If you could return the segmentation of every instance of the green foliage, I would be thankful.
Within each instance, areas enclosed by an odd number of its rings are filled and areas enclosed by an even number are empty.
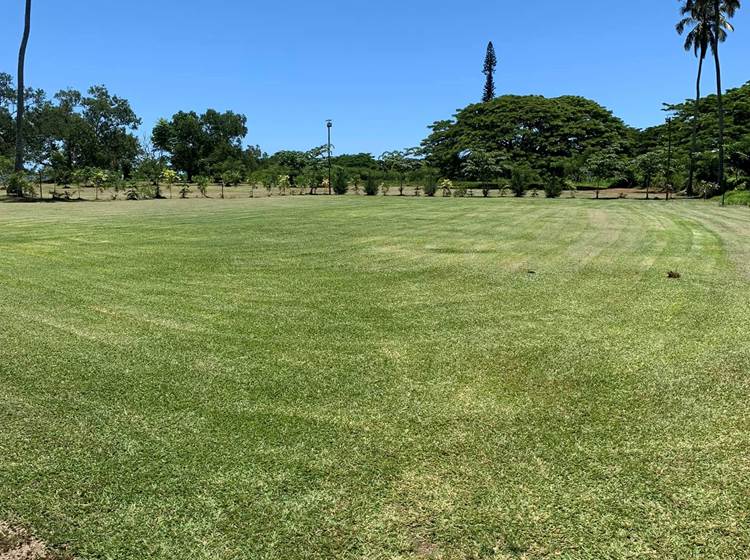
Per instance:
[[[332,187],[333,192],[337,195],[345,195],[348,190],[348,180],[346,172],[343,168],[335,168],[332,179],[333,182]]]
[[[196,186],[203,198],[207,197],[207,189],[210,182],[210,178],[204,175],[197,175],[194,179]]]
[[[565,181],[561,177],[555,176],[551,176],[544,182],[543,189],[544,187],[545,196],[548,198],[556,198],[560,197],[565,187]]]
[[[377,180],[373,174],[369,174],[366,179],[364,187],[364,191],[365,195],[370,196],[374,196],[378,194],[379,188]]]
[[[696,184],[695,188],[696,192],[696,195],[702,198],[710,198],[720,193],[719,185],[714,182],[699,180]]]
[[[729,89],[723,97],[725,120],[725,133],[726,155],[729,167],[726,175],[730,176],[733,170],[740,169],[745,165],[737,156],[743,152],[747,153],[747,145],[750,140],[750,81],[739,88]],[[716,155],[718,133],[718,109],[717,96],[713,94],[701,99],[697,109],[697,146],[698,152],[695,171],[697,180],[712,182],[716,180],[718,167],[718,159]],[[672,117],[671,132],[673,143],[675,161],[688,161],[693,130],[693,118],[696,113],[695,99],[689,99],[681,103],[667,106]],[[644,130],[637,135],[637,150],[638,154],[656,150],[666,150],[669,136],[669,126],[665,123]]]
[[[28,180],[25,173],[21,172],[12,172],[7,179],[6,192],[10,195],[21,197],[33,196],[34,192],[33,184]]]
[[[447,178],[444,178],[440,180],[439,186],[442,192],[442,197],[450,197],[452,193],[454,186],[451,180]]]
[[[730,205],[735,205],[750,206],[750,191],[746,190],[734,190],[727,193],[725,197],[725,204]]]
[[[521,166],[515,166],[512,170],[509,186],[515,197],[523,197],[531,184],[531,172],[527,167]]]
[[[277,177],[276,184],[278,187],[279,191],[282,196],[285,195],[292,185],[289,175],[281,175]]]
[[[453,120],[439,121],[432,125],[432,133],[422,144],[427,163],[440,169],[443,176],[459,179],[466,172],[464,156],[468,153],[483,153],[493,164],[486,168],[496,168],[490,174],[481,172],[482,176],[493,175],[507,176],[512,167],[519,165],[547,172],[552,168],[573,162],[584,153],[612,149],[618,154],[627,154],[631,147],[635,132],[609,111],[592,101],[580,97],[566,96],[551,99],[540,96],[503,96],[486,103],[471,105],[458,112]]]
[[[456,186],[455,186],[452,192],[452,196],[455,197],[462,198],[466,197],[468,191],[467,187],[464,183],[460,183]]]
[[[95,198],[99,199],[98,198],[98,194],[111,184],[110,176],[107,170],[101,169],[91,169],[88,176],[91,183],[95,190]]]
[[[136,170],[136,176],[140,179],[149,182],[154,188],[153,196],[158,199],[162,197],[160,187],[163,173],[166,168],[166,163],[164,158],[151,155],[144,155],[138,163]]]
[[[497,179],[503,172],[503,168],[499,163],[496,155],[488,153],[482,150],[472,150],[468,155],[464,161],[461,168],[463,177],[468,180],[479,182],[491,182]]]
[[[434,196],[438,189],[438,183],[437,176],[431,172],[426,175],[425,181],[424,192],[426,196],[430,197]]]
[[[589,178],[595,182],[597,189],[608,187],[614,183],[620,181],[625,177],[628,170],[628,165],[626,160],[619,154],[612,150],[606,150],[598,152],[593,152],[586,161],[583,171]]]
[[[422,166],[422,161],[415,158],[415,150],[407,150],[405,151],[392,151],[383,153],[380,157],[378,161],[385,179],[394,179],[398,182],[399,192],[402,196],[404,185],[409,175],[417,172]],[[364,174],[366,177],[369,173]]]
[[[655,150],[644,153],[638,156],[633,160],[632,164],[638,180],[641,185],[646,188],[650,188],[655,178],[665,173],[667,154],[661,150]]]
[[[483,70],[486,79],[483,92],[482,101],[486,103],[494,99],[495,95],[494,73],[497,65],[497,59],[493,43],[490,41],[487,47],[484,63]]]
[[[246,116],[229,111],[223,113],[210,109],[200,115],[193,111],[176,113],[169,121],[162,119],[155,126],[152,135],[154,146],[170,155],[170,162],[174,169],[185,173],[190,181],[196,174],[212,174],[217,177],[222,177],[227,170],[229,165],[243,176],[257,167],[260,151],[257,147],[246,150],[242,149],[242,141],[247,134]]]
[[[224,186],[236,186],[242,182],[243,176],[240,170],[234,169],[228,169],[222,173],[221,177],[221,181]]]
[[[13,174],[14,164],[13,160],[11,158],[0,155],[0,186],[1,186],[7,189],[10,179]]]

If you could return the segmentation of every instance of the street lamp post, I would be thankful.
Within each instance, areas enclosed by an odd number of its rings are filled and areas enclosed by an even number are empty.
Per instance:
[[[328,119],[326,122],[328,138],[327,145],[327,153],[328,175],[328,194],[331,195],[332,193],[332,184],[331,161],[331,138],[332,120]]]

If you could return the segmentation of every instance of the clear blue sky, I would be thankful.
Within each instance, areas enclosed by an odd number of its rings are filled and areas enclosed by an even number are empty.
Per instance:
[[[338,153],[366,151],[374,153],[417,145],[427,132],[427,125],[480,98],[483,82],[481,70],[486,42],[493,39],[498,57],[497,94],[579,94],[599,101],[632,125],[642,127],[661,121],[661,102],[682,100],[694,91],[695,60],[682,50],[682,40],[674,33],[678,0],[585,0],[520,2],[507,0],[426,1],[422,0],[365,2],[333,0],[327,2],[220,0],[179,0],[77,1],[34,0],[33,26],[27,65],[28,83],[52,93],[67,86],[82,89],[99,82],[130,101],[149,132],[155,120],[181,110],[230,109],[248,115],[249,133],[247,141],[271,152],[281,149],[306,149],[325,142],[325,118],[335,119],[334,140]],[[726,87],[737,87],[750,79],[750,3],[735,19],[737,30],[724,48],[723,61]],[[0,71],[15,73],[23,0],[4,0],[0,24]],[[713,87],[711,65],[704,84],[707,91]]]

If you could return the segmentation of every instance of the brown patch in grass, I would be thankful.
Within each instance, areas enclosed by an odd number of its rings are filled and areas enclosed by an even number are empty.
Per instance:
[[[417,557],[422,558],[434,558],[438,550],[438,546],[433,543],[424,540],[420,540],[415,543],[414,550]]]
[[[0,560],[72,560],[72,556],[67,555],[63,556],[49,550],[46,544],[42,541],[32,536],[25,530],[19,527],[15,527],[5,522],[0,521]]]

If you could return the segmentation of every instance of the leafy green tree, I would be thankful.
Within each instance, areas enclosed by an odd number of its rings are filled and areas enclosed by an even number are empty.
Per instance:
[[[152,133],[153,144],[156,148],[169,154],[172,167],[176,170],[186,173],[190,182],[196,174],[214,174],[219,177],[227,170],[225,162],[232,161],[234,167],[241,167],[243,175],[253,167],[259,151],[257,148],[245,151],[242,147],[242,141],[247,134],[246,116],[229,111],[221,113],[209,108],[202,116],[194,112],[177,112],[170,120],[162,119],[157,122]]]
[[[136,169],[136,173],[138,177],[150,183],[154,188],[154,198],[159,199],[163,198],[161,194],[160,185],[163,173],[166,168],[166,163],[163,158],[152,154],[145,154],[140,160]]]
[[[717,183],[719,160],[717,141],[719,133],[717,114],[718,110],[717,96],[712,94],[702,98],[698,108],[697,139],[697,150],[694,157],[694,183],[701,182]],[[728,148],[750,135],[750,82],[740,87],[727,90],[724,96],[725,129],[724,140]],[[672,122],[672,131],[675,163],[685,162],[685,184],[689,183],[690,157],[695,120],[695,104],[693,99],[667,107],[674,115]],[[640,131],[637,137],[636,154],[667,149],[669,133],[667,123]],[[732,161],[727,152],[727,177],[732,171]]]
[[[593,153],[588,159],[585,168],[587,174],[594,180],[596,188],[596,197],[598,200],[600,189],[610,186],[605,182],[614,180],[622,176],[626,165],[623,159],[615,152],[610,150]]]
[[[488,44],[483,69],[483,73],[486,77],[482,100],[485,103],[495,98],[495,91],[494,74],[497,64],[497,59],[493,43],[490,41]]]
[[[637,176],[642,186],[646,188],[646,198],[649,199],[650,190],[655,178],[660,174],[665,173],[664,163],[668,157],[662,150],[644,153],[633,159],[633,166]]]
[[[91,182],[92,170],[91,168],[82,168],[74,170],[72,178],[77,187],[77,198],[80,199],[81,197],[81,188],[87,185]]]
[[[137,129],[141,122],[131,107],[128,101],[115,95],[110,94],[105,86],[94,86],[88,89],[88,95],[81,99],[82,110],[81,115],[92,133],[90,137],[91,145],[85,147],[88,163],[94,166],[114,170],[118,170],[127,175],[139,151],[138,141],[131,132]]]
[[[458,112],[453,121],[439,121],[432,125],[432,133],[421,145],[427,164],[440,170],[441,175],[451,178],[461,178],[464,153],[478,151],[486,153],[502,165],[504,177],[513,166],[521,165],[541,171],[562,166],[586,153],[610,149],[624,155],[631,153],[637,131],[628,127],[609,111],[592,101],[580,97],[566,96],[551,99],[540,96],[509,96],[502,96],[485,103],[471,105]]]
[[[502,167],[498,162],[496,157],[480,150],[472,150],[465,159],[462,168],[463,176],[470,180],[480,182],[484,198],[489,196],[489,191],[490,183],[496,180],[502,174]]]
[[[227,168],[222,174],[220,179],[221,187],[221,198],[224,199],[224,191],[225,187],[236,186],[240,184],[242,180],[242,176],[241,172],[235,169]]]
[[[98,193],[103,192],[110,182],[110,178],[109,174],[106,170],[102,169],[90,169],[89,179],[95,191],[95,200],[98,200]]]

